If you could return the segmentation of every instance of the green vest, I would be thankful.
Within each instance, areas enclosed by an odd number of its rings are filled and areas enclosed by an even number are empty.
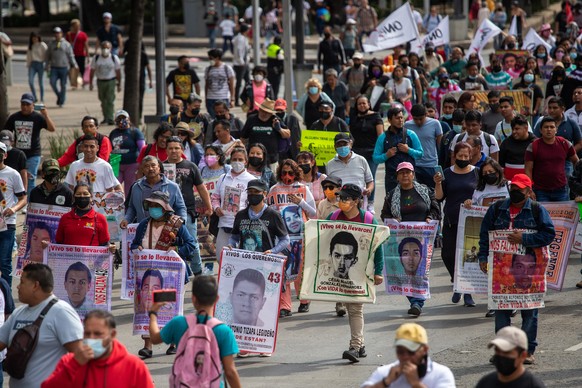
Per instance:
[[[280,50],[282,50],[283,49],[279,46],[273,43],[267,47],[267,58],[277,59],[277,55]]]

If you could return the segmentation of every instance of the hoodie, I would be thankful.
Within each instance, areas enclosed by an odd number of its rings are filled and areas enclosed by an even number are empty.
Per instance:
[[[118,387],[129,388],[133,387],[138,388],[147,388],[154,387],[153,380],[144,362],[136,356],[128,353],[125,347],[118,341],[114,338],[112,353],[106,358],[93,360],[84,365],[80,365],[75,359],[73,353],[69,353],[62,357],[51,376],[41,384],[41,388],[48,388],[81,387],[90,388],[96,387],[103,388],[113,388]]]

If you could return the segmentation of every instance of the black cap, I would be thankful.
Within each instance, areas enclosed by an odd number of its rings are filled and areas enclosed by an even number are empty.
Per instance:
[[[339,178],[331,175],[329,176],[328,176],[321,182],[322,186],[328,183],[332,184],[338,187],[341,187],[342,185],[342,179]]]
[[[362,191],[360,187],[354,184],[346,184],[344,185],[343,185],[338,193],[338,196],[343,197],[341,196],[346,197],[358,199],[362,197]]]
[[[265,192],[265,191],[269,191],[269,187],[267,183],[261,179],[255,179],[250,181],[249,181],[247,185],[247,190],[252,189],[250,188],[254,189]]]
[[[335,135],[334,142],[335,143],[342,141],[348,141],[348,143],[351,139],[351,136],[349,132],[339,132],[339,133]]]

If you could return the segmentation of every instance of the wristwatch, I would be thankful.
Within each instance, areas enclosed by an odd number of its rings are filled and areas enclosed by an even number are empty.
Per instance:
[[[152,316],[150,315],[155,315],[156,317],[158,316],[157,312],[153,311],[148,311],[148,317]]]

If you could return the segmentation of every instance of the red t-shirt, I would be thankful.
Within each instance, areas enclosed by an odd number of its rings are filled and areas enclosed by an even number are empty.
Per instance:
[[[160,161],[166,161],[167,159],[167,153],[165,148],[161,149],[157,147],[157,143],[152,143],[150,148],[148,144],[147,146],[142,148],[137,158],[137,163],[141,163],[144,157],[148,155],[152,155],[157,157]],[[149,151],[146,155],[146,151],[149,147]]]
[[[85,51],[85,44],[88,40],[88,37],[86,33],[80,30],[76,35],[69,31],[66,35],[67,41],[73,46],[73,50],[74,56],[87,56],[87,53]]]
[[[74,209],[62,216],[58,226],[55,241],[59,244],[83,246],[102,246],[110,241],[110,237],[108,229],[107,221],[104,215],[97,213],[92,208],[88,213],[81,217],[77,216]]]
[[[566,161],[575,154],[574,148],[570,142],[562,137],[556,136],[553,144],[547,144],[541,138],[535,140],[527,147],[525,155],[525,162],[532,161],[534,162],[532,175],[534,188],[542,190],[554,190],[562,188],[567,185],[567,179],[564,166]]]

